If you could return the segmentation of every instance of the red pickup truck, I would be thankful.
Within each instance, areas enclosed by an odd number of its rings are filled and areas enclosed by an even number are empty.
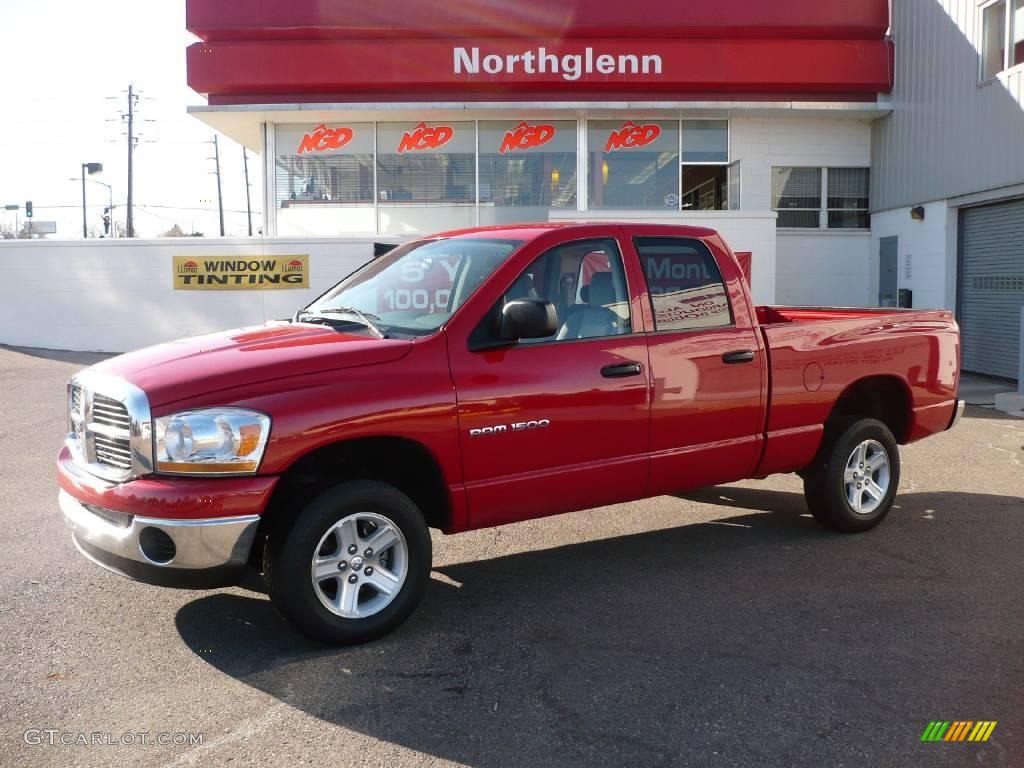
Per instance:
[[[892,505],[901,473],[898,447],[952,427],[960,416],[958,327],[949,311],[756,307],[733,252],[714,230],[682,226],[619,224],[538,224],[465,230],[412,241],[364,266],[289,320],[164,344],[110,359],[74,376],[68,387],[70,433],[58,461],[59,503],[80,552],[101,565],[133,578],[170,586],[203,587],[236,583],[247,568],[262,570],[274,606],[301,631],[330,643],[358,643],[387,633],[412,613],[430,576],[432,527],[452,533],[777,473],[801,474],[809,509],[822,524],[839,531],[865,531],[880,523]]]

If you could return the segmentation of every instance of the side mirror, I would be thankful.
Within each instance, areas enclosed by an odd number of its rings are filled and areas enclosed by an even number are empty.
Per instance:
[[[503,340],[512,341],[520,339],[529,339],[542,338],[554,335],[558,328],[557,313],[553,304],[549,301],[533,299],[518,299],[506,303],[502,309],[499,328],[499,335]]]

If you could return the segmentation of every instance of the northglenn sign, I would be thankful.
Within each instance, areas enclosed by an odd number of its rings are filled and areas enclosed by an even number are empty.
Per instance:
[[[847,100],[857,92],[874,101],[878,92],[891,90],[892,45],[884,39],[767,39],[744,37],[735,39],[617,38],[538,38],[526,40],[506,37],[437,39],[434,35],[418,39],[311,39],[247,39],[195,44],[188,49],[189,85],[210,98],[210,104],[373,101],[430,102],[445,94],[468,100],[512,94],[531,95],[546,99],[586,94],[613,97],[665,94],[674,100],[685,94],[769,94],[793,97],[797,94],[833,94]]]
[[[622,53],[615,55],[607,53],[595,53],[594,47],[586,46],[581,53],[552,54],[543,46],[533,50],[504,54],[486,53],[482,55],[480,47],[454,47],[454,74],[485,75],[513,74],[518,73],[529,75],[559,74],[564,80],[575,81],[586,75],[662,75],[662,57],[656,54]]]

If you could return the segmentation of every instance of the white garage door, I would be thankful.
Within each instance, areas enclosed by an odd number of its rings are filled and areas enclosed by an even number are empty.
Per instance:
[[[962,341],[962,368],[967,371],[1015,379],[1018,375],[1020,340],[1021,309],[1024,304],[1024,200],[966,209],[961,214],[961,244],[958,304]]]

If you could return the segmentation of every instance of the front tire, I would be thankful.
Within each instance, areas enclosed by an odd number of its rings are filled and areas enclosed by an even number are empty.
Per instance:
[[[270,539],[265,574],[271,600],[280,614],[301,632],[323,643],[345,645],[367,642],[391,632],[411,614],[421,598],[430,574],[432,552],[431,539],[422,514],[412,500],[392,486],[376,481],[354,481],[335,486],[310,501],[287,530]]]
[[[900,457],[897,443],[890,430],[880,421],[868,418],[837,427],[831,436],[826,432],[826,441],[817,464],[806,471],[804,478],[805,497],[809,510],[818,522],[833,530],[850,533],[867,531],[876,526],[885,518],[894,502],[900,478]]]

